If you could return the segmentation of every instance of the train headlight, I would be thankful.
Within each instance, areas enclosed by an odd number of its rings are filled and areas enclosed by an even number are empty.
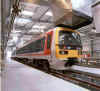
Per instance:
[[[64,54],[64,51],[59,51],[60,54]]]
[[[65,55],[63,54],[68,54],[68,51],[59,51],[60,54]]]
[[[66,48],[70,50],[71,48],[71,46],[69,46]]]

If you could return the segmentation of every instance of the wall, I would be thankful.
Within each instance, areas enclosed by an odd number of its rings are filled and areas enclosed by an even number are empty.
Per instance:
[[[93,56],[96,57],[100,57],[100,37],[96,37],[93,41]]]

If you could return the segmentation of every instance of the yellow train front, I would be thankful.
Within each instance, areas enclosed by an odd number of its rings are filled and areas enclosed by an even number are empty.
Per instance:
[[[77,31],[67,28],[63,28],[60,27],[56,28],[54,32],[55,32],[54,35],[54,48],[52,45],[52,51],[56,53],[53,53],[55,57],[53,58],[51,63],[52,67],[60,70],[63,69],[65,69],[69,66],[71,66],[78,62],[81,58],[82,52],[82,48],[81,39],[79,33]]]

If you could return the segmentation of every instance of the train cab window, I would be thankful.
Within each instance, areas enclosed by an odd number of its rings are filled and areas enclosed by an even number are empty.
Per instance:
[[[47,49],[50,49],[51,43],[51,35],[48,35],[47,40]]]
[[[59,44],[62,45],[81,45],[81,43],[80,38],[78,33],[66,31],[60,31],[59,34]]]

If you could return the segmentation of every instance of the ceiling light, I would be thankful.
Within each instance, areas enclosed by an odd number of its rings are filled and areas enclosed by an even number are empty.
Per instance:
[[[45,14],[48,16],[53,16],[52,12],[50,11]]]
[[[29,16],[33,16],[34,13],[33,12],[24,10],[24,12],[23,10],[21,14],[24,15]]]
[[[96,29],[92,29],[91,31],[96,33]]]
[[[31,22],[31,20],[29,19],[20,18],[16,18],[15,23],[19,24],[17,25],[24,24]]]
[[[14,31],[16,30],[12,31],[12,33],[20,33],[22,31]]]
[[[34,25],[33,28],[46,28],[46,26]]]
[[[18,39],[18,37],[14,36],[13,39],[14,42],[15,40],[15,43]]]

